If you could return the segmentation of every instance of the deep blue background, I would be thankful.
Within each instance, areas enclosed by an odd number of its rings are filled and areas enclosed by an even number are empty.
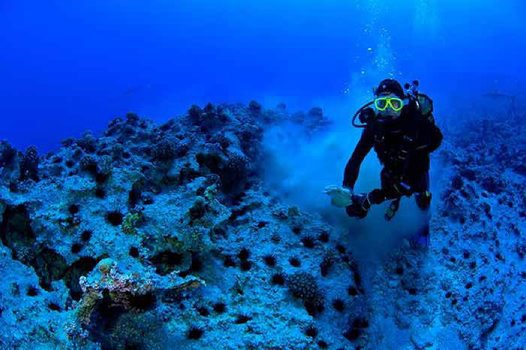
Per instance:
[[[521,23],[524,13],[519,1],[413,0],[400,5],[390,1],[303,1],[121,0],[30,1],[26,0],[0,0],[0,139],[6,139],[21,149],[34,143],[43,151],[58,147],[61,139],[70,136],[78,136],[86,129],[100,132],[111,118],[132,111],[156,120],[165,120],[183,112],[193,103],[246,102],[255,98],[269,107],[282,101],[294,108],[308,108],[316,104],[335,114],[350,113],[367,99],[370,87],[389,74],[404,80],[420,79],[425,90],[436,98],[438,116],[469,111],[482,94],[496,91],[507,94],[522,95],[521,87],[526,79],[522,70],[526,55],[525,25]]]

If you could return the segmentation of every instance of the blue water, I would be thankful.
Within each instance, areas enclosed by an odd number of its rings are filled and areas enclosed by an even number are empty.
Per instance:
[[[0,139],[6,139],[20,149],[34,144],[42,151],[56,149],[61,139],[79,135],[86,129],[102,131],[111,118],[133,111],[158,121],[183,113],[192,104],[202,105],[208,102],[247,102],[254,98],[270,108],[282,101],[293,108],[303,109],[318,105],[335,117],[344,118],[366,101],[370,88],[385,76],[394,76],[404,81],[420,79],[425,90],[437,99],[437,116],[446,118],[449,110],[470,107],[472,100],[487,92],[521,94],[526,75],[522,69],[526,54],[526,44],[521,1],[412,0],[401,3],[385,1],[211,1],[125,0],[104,1],[98,0],[56,1],[0,0]]]
[[[526,48],[523,0],[409,0],[403,1],[343,0],[259,1],[165,0],[0,0],[0,141],[6,140],[21,153],[0,142],[0,346],[6,349],[163,349],[519,349],[525,348],[526,194],[526,102]],[[434,118],[444,140],[431,156],[429,210],[413,196],[404,196],[394,220],[386,220],[387,201],[371,207],[362,220],[331,204],[324,186],[341,184],[345,166],[360,138],[359,130],[350,127],[353,113],[372,98],[372,88],[389,76],[404,83],[419,79],[422,92],[434,99]],[[381,165],[371,151],[362,163],[354,192],[366,194],[381,186]],[[411,249],[408,239],[429,226],[431,243],[428,250]],[[374,135],[375,147],[385,140]]]

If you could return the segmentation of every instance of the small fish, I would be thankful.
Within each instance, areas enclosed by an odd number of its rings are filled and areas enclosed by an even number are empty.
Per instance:
[[[493,91],[493,92],[486,93],[482,96],[485,97],[496,99],[508,98],[513,100],[517,97],[512,95],[502,93],[497,91]]]

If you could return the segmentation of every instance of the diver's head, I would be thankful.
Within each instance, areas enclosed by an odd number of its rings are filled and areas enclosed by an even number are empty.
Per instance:
[[[406,96],[402,87],[398,81],[389,78],[381,81],[379,85],[375,90],[374,108],[378,119],[388,121],[393,121],[400,118],[402,110],[406,103]]]

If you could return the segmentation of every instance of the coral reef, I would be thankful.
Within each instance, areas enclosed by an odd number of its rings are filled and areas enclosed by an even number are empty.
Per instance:
[[[0,200],[1,220],[0,227],[4,264],[16,264],[20,277],[4,279],[2,291],[20,290],[19,281],[23,270],[32,277],[26,288],[26,298],[37,298],[51,313],[60,313],[64,327],[47,328],[45,314],[40,315],[34,325],[27,327],[28,337],[22,329],[10,338],[7,331],[0,341],[2,347],[24,346],[24,342],[51,344],[60,347],[95,347],[97,343],[104,348],[163,347],[172,342],[183,348],[179,334],[190,343],[218,336],[209,330],[214,324],[195,323],[194,301],[202,305],[198,314],[201,318],[210,305],[214,316],[227,315],[237,327],[257,320],[256,324],[264,324],[265,315],[256,315],[250,309],[257,295],[250,281],[271,276],[260,267],[261,255],[253,256],[244,246],[251,246],[256,238],[249,235],[242,240],[240,234],[252,225],[248,215],[263,216],[270,224],[274,205],[262,190],[259,175],[264,123],[275,123],[288,116],[265,110],[253,100],[247,107],[240,105],[207,105],[203,108],[193,106],[186,115],[159,126],[132,113],[112,120],[100,137],[88,131],[77,139],[65,139],[60,149],[40,157],[35,147],[19,153],[6,142],[0,143]],[[237,339],[233,328],[231,342],[253,347],[266,342],[255,329],[246,339]],[[225,260],[221,264],[228,274],[246,274],[234,285],[213,266],[216,259]],[[7,329],[23,322],[31,313],[12,315],[2,324]],[[157,339],[141,337],[148,328],[140,319],[162,320],[149,322],[151,335],[158,335]],[[306,344],[305,338],[285,338],[279,342]],[[9,304],[2,299],[2,315],[11,315]],[[281,303],[290,304],[291,300],[285,294]],[[269,237],[281,229],[273,226]],[[258,230],[268,231],[266,225],[258,225]],[[176,335],[171,338],[165,334],[169,331]],[[35,331],[42,326],[46,331]]]
[[[443,148],[437,156],[443,176],[437,180],[431,226],[431,248],[426,254],[402,244],[378,264],[363,264],[353,255],[347,230],[329,225],[320,215],[286,203],[268,192],[261,177],[265,166],[262,142],[265,130],[282,123],[295,124],[309,139],[330,124],[320,107],[305,113],[289,113],[283,105],[270,111],[254,100],[248,104],[192,106],[186,114],[160,125],[131,113],[111,121],[100,136],[88,132],[77,139],[65,139],[60,149],[40,157],[32,146],[23,153],[0,141],[0,267],[4,273],[0,286],[0,348],[167,349],[465,349],[520,348],[524,343],[524,294],[520,286],[526,279],[524,225],[526,213],[525,187],[524,116],[466,125],[446,135]]]

